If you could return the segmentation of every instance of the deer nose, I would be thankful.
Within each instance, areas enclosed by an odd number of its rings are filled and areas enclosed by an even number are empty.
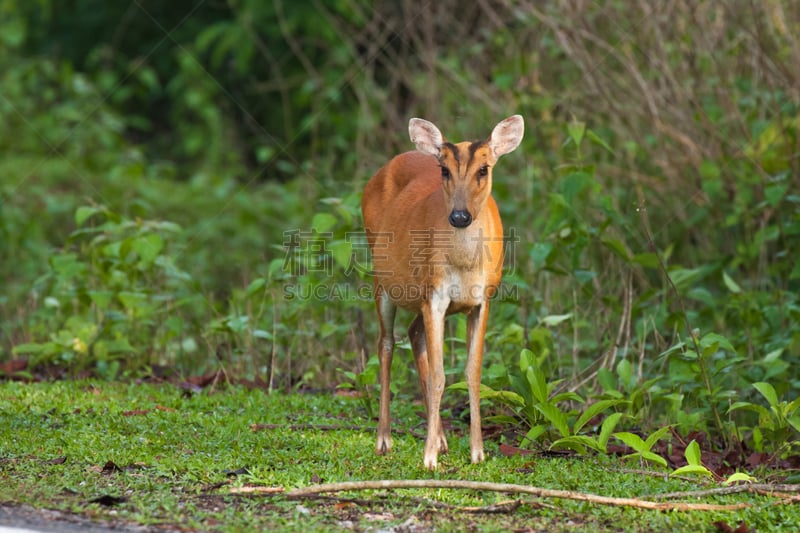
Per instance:
[[[472,221],[472,217],[470,213],[466,210],[453,210],[449,216],[449,222],[453,227],[460,228],[464,228],[470,225]]]

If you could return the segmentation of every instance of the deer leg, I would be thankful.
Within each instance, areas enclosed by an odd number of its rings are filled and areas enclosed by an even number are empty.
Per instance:
[[[471,309],[467,316],[467,342],[468,358],[466,368],[466,379],[468,387],[470,410],[470,437],[471,459],[472,463],[478,463],[484,461],[484,455],[481,425],[480,404],[480,387],[484,340],[490,301],[486,300],[482,304]]]
[[[418,314],[410,325],[408,332],[416,365],[420,387],[427,417],[431,411],[428,395],[429,368],[426,335],[423,316]],[[445,453],[449,450],[442,426],[440,423],[439,442],[439,453]]]
[[[382,290],[376,289],[376,304],[380,325],[379,348],[378,346],[380,369],[379,377],[380,387],[380,402],[376,449],[376,453],[380,455],[386,454],[391,450],[392,444],[390,425],[390,377],[394,343],[394,322],[396,311],[396,307]]]
[[[442,446],[443,434],[440,415],[440,406],[445,384],[445,379],[443,363],[444,321],[446,311],[449,304],[449,297],[434,290],[422,308],[427,350],[428,372],[427,388],[428,418],[427,436],[424,454],[424,467],[430,470],[435,470],[438,465],[438,454]]]

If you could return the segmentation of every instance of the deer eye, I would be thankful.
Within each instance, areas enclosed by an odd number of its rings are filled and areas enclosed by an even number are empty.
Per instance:
[[[442,178],[446,180],[451,178],[451,174],[448,168],[443,166],[441,168],[441,172]]]
[[[479,168],[478,173],[478,177],[480,178],[487,177],[488,175],[488,170],[489,170],[487,165],[484,165]]]

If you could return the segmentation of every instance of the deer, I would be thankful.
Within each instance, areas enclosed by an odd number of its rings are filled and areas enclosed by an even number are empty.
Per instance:
[[[497,293],[501,279],[504,253],[502,222],[492,192],[492,170],[499,157],[518,148],[523,136],[525,123],[520,115],[514,115],[496,124],[487,140],[453,143],[447,141],[437,126],[425,119],[411,118],[409,122],[410,139],[417,149],[396,156],[378,170],[365,186],[362,197],[362,214],[373,266],[374,296],[379,324],[378,344],[380,401],[376,448],[377,455],[389,454],[392,447],[390,424],[390,373],[395,342],[394,323],[398,307],[416,314],[408,330],[427,419],[423,464],[428,470],[437,470],[439,454],[449,451],[439,412],[445,386],[443,355],[445,317],[455,313],[466,313],[467,345],[466,379],[469,401],[471,463],[484,461],[484,452],[480,412],[480,384],[485,335],[491,298]]]

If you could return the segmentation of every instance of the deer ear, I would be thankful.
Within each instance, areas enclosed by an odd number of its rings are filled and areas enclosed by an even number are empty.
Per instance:
[[[524,121],[521,115],[515,115],[505,119],[495,126],[490,136],[489,143],[495,157],[498,158],[503,155],[511,152],[518,147],[523,137],[524,131]]]
[[[435,157],[439,158],[444,139],[439,129],[432,123],[426,120],[417,118],[411,118],[409,122],[409,133],[411,141],[416,145],[417,150]]]

